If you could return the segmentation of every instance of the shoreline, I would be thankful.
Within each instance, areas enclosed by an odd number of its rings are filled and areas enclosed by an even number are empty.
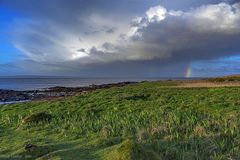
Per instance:
[[[30,100],[24,100],[20,101],[10,101],[4,102],[0,102],[0,105],[8,104],[12,104],[21,103],[32,101]]]
[[[206,79],[198,79],[176,80],[170,79],[166,80],[146,81],[126,81],[115,83],[111,83],[95,85],[95,84],[90,85],[81,87],[71,87],[57,86],[48,88],[44,88],[32,90],[21,90],[23,91],[16,90],[12,90],[0,89],[0,105],[6,104],[21,103],[29,101],[42,100],[49,100],[57,98],[64,97],[73,96],[78,93],[86,93],[97,90],[98,89],[105,89],[113,87],[122,87],[131,84],[135,84],[145,82],[156,82],[160,81],[163,82],[169,82],[175,84],[173,87],[180,88],[201,88],[224,87],[240,87],[240,76],[233,77],[229,76],[227,77],[214,78]]]
[[[120,82],[118,83],[113,83],[97,85],[93,84],[88,86],[82,87],[68,87],[58,86],[33,90],[22,90],[24,91],[12,90],[0,89],[0,105],[7,104],[21,103],[26,102],[38,100],[51,99],[61,97],[65,97],[72,96],[78,93],[85,93],[93,91],[99,89],[104,89],[114,87],[118,87],[127,86],[125,85],[140,83],[138,82]]]

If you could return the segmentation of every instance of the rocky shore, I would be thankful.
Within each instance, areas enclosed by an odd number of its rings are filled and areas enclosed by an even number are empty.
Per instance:
[[[85,87],[55,87],[44,89],[35,90],[23,91],[5,90],[1,90],[0,88],[0,104],[9,103],[13,102],[14,103],[25,101],[38,100],[53,98],[62,97],[71,96],[77,93],[85,93],[93,91],[97,89],[101,89],[115,87],[119,87],[124,86],[130,84],[137,83],[135,82],[121,82],[119,83],[107,84],[97,85],[93,85],[95,84]]]

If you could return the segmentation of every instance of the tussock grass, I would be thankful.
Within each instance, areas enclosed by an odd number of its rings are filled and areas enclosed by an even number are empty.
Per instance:
[[[240,105],[239,101],[240,97],[240,87],[220,88],[174,88],[170,85],[177,85],[172,82],[145,82],[119,88],[117,87],[108,89],[98,90],[90,93],[78,95],[61,99],[43,102],[29,102],[25,103],[0,106],[0,158],[12,158],[25,159],[27,155],[29,159],[45,159],[49,158],[54,159],[114,159],[118,160],[137,159],[161,159],[165,160],[170,159],[178,160],[199,159],[240,159]],[[32,144],[36,146],[32,151],[24,150],[24,144]]]
[[[39,112],[41,113],[35,113],[23,118],[22,120],[22,124],[33,123],[38,123],[42,121],[50,121],[52,117],[50,114],[43,112]]]

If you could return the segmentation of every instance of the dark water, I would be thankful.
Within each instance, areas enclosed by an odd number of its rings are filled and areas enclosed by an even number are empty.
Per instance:
[[[15,101],[1,102],[0,100],[0,105],[5,104],[11,104],[20,103],[29,102],[31,100],[24,100],[20,101]]]
[[[99,85],[100,84],[104,84],[121,82],[128,81],[133,82],[146,81],[144,80],[151,81],[170,79],[168,78],[0,78],[0,89],[4,89],[21,90],[32,90],[36,89],[47,88],[57,86],[72,87],[87,86],[93,84]]]
[[[47,88],[57,86],[72,87],[87,86],[93,84],[99,85],[100,84],[104,84],[121,82],[128,81],[135,81],[152,80],[150,81],[159,80],[156,78],[108,78],[0,78],[0,89],[4,89],[21,90],[32,90],[36,89]]]

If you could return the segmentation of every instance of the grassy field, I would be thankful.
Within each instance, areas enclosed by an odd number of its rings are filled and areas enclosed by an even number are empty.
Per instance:
[[[71,160],[73,159],[134,160],[202,160],[211,159],[215,160],[240,159],[240,87],[202,88],[185,88],[175,87],[175,82],[145,82],[118,88],[114,88],[99,90],[93,92],[51,101],[40,101],[9,105],[0,105],[0,159],[67,159]],[[28,143],[33,145],[29,148],[25,147]]]

